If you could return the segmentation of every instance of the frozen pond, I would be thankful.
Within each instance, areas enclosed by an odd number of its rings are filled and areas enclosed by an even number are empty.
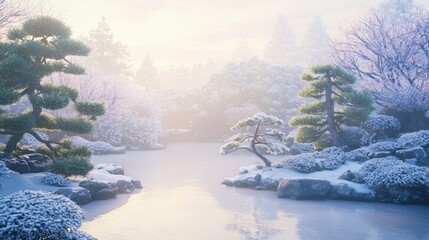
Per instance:
[[[384,239],[414,239],[418,240],[429,239],[429,206],[424,206],[338,201],[297,201],[277,198],[274,191],[259,191],[226,187],[220,184],[223,178],[235,174],[239,166],[257,163],[258,159],[245,152],[223,156],[218,154],[220,143],[172,143],[163,151],[129,152],[123,155],[96,156],[92,158],[94,163],[110,162],[124,166],[126,174],[141,180],[144,188],[141,192],[130,195],[119,195],[117,199],[93,202],[83,206],[87,213],[88,220],[81,229],[102,240],[115,239],[125,240],[130,239],[194,240],[279,239],[303,239],[307,240],[328,239],[369,239],[373,240]]]

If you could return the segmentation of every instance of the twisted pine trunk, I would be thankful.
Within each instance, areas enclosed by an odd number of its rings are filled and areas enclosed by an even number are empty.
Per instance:
[[[11,135],[11,136],[6,145],[4,152],[10,154],[16,149],[18,143],[22,138],[24,134],[25,133],[19,133],[17,134]]]
[[[327,113],[328,131],[330,132],[332,140],[332,144],[335,146],[340,146],[340,138],[336,125],[334,115],[334,103],[332,97],[332,86],[331,77],[327,75],[327,83],[328,83],[326,87],[326,109]]]
[[[251,143],[251,147],[254,154],[258,157],[264,162],[265,166],[270,167],[271,167],[271,163],[267,158],[257,151],[256,147],[257,141],[256,141],[260,126],[260,124],[258,124],[255,131],[254,136]]]

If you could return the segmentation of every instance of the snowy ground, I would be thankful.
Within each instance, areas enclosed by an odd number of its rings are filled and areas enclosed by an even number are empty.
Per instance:
[[[281,179],[310,179],[327,180],[333,185],[344,183],[353,188],[358,192],[364,193],[365,192],[373,192],[367,185],[363,184],[359,184],[352,182],[343,180],[337,178],[349,169],[353,172],[357,172],[362,166],[362,165],[356,162],[351,162],[349,161],[332,171],[329,170],[313,172],[314,173],[301,173],[290,169],[284,168],[266,168],[258,169],[260,165],[251,165],[239,168],[239,172],[248,172],[237,176],[230,177],[225,179],[227,181],[236,181],[245,180],[249,178],[254,178],[257,174],[261,174],[261,181],[264,182],[265,180],[272,181],[277,181],[277,182]]]

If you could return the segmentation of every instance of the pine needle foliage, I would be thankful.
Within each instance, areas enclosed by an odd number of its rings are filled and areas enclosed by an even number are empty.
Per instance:
[[[98,102],[78,102],[78,91],[71,87],[62,85],[44,84],[41,80],[54,73],[72,74],[76,75],[85,73],[83,68],[71,62],[68,58],[72,56],[87,56],[91,50],[83,43],[71,38],[71,29],[60,20],[47,16],[38,16],[28,20],[19,28],[13,29],[7,34],[8,39],[0,44],[0,105],[10,105],[27,98],[31,104],[31,110],[18,114],[12,114],[7,111],[0,111],[0,134],[6,134],[11,135],[4,151],[10,153],[16,148],[17,144],[25,133],[31,134],[38,140],[46,144],[51,150],[55,150],[51,144],[56,144],[42,139],[34,129],[58,130],[79,133],[89,133],[92,128],[92,120],[104,113],[105,104]],[[49,110],[56,110],[65,108],[71,103],[75,105],[75,109],[80,113],[78,118],[66,119],[48,114]]]
[[[298,131],[296,135],[295,140],[300,143],[312,143],[316,149],[322,149],[331,146],[341,146],[342,144],[339,134],[341,130],[341,126],[358,126],[365,121],[373,109],[371,96],[365,92],[359,92],[352,88],[356,80],[355,77],[338,66],[328,65],[319,65],[311,68],[310,73],[303,75],[302,79],[310,84],[298,94],[302,97],[314,98],[313,102],[300,106],[299,110],[302,115],[296,116],[289,121],[290,126],[298,127]]]

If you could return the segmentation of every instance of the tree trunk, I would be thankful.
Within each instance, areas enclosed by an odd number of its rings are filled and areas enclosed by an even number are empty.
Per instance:
[[[334,107],[334,103],[332,97],[332,85],[331,78],[332,77],[328,76],[326,90],[326,109],[327,113],[328,131],[330,132],[332,140],[332,144],[335,146],[340,146],[340,139],[338,131],[336,127],[336,125],[334,115],[334,111],[335,111]]]
[[[15,134],[11,136],[6,145],[5,152],[6,153],[11,154],[16,148],[18,143],[22,138],[24,134],[25,133],[18,133],[20,134]]]
[[[251,147],[255,155],[261,159],[265,164],[265,166],[270,167],[271,167],[271,163],[267,158],[257,151],[256,146],[256,140],[260,126],[259,124],[258,124],[255,131],[254,136],[251,143]]]

